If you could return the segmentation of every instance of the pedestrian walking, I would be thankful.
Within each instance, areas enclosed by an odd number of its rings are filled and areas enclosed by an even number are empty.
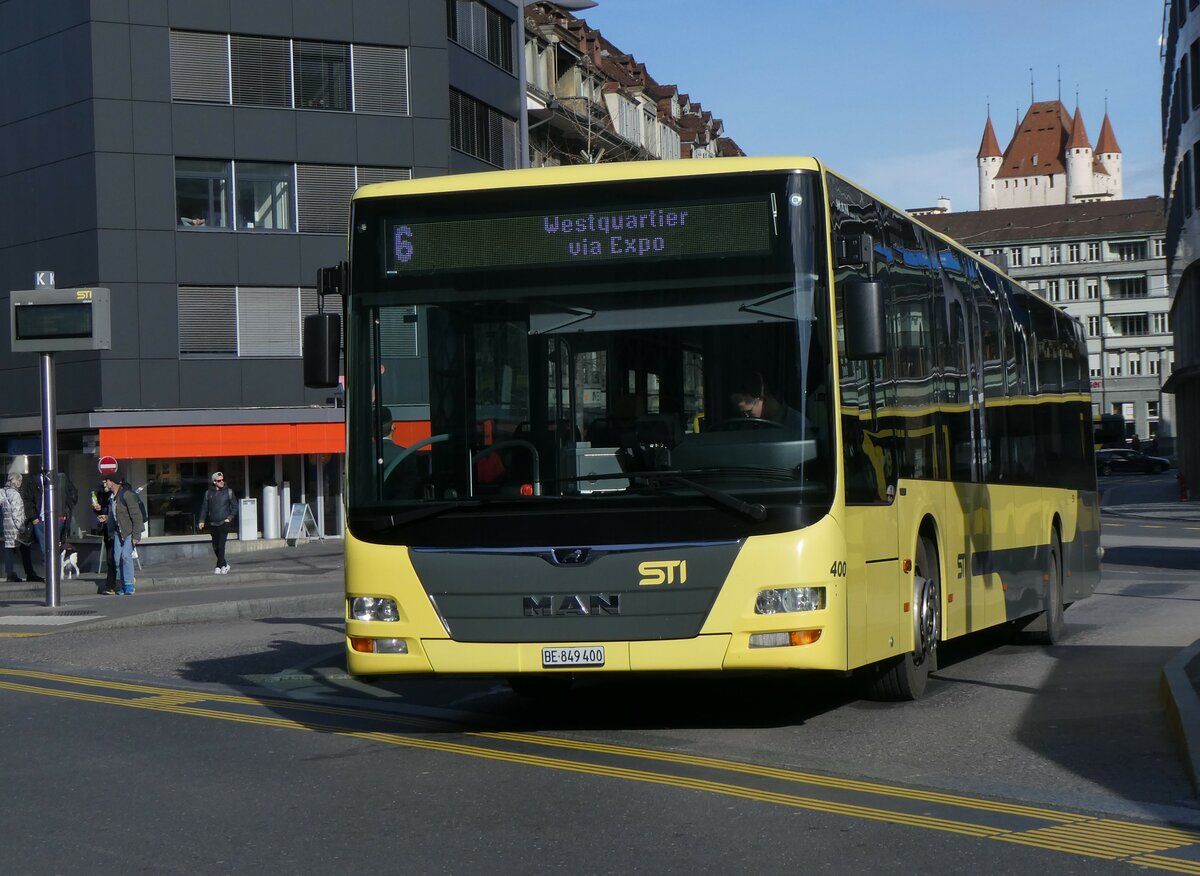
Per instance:
[[[106,578],[104,583],[98,585],[98,593],[105,595],[116,595],[117,566],[114,557],[115,522],[108,512],[110,508],[113,495],[107,488],[107,481],[103,481],[97,490],[91,494],[92,509],[96,514],[100,532],[103,540],[103,549],[106,559]]]
[[[234,519],[237,515],[237,501],[232,489],[226,486],[223,472],[217,471],[211,477],[211,485],[204,496],[199,516],[199,529],[203,531],[207,527],[211,535],[216,564],[214,574],[227,574],[230,568],[225,558],[225,548],[228,534]]]
[[[115,525],[113,544],[113,563],[118,567],[117,594],[122,595],[134,595],[135,589],[134,552],[145,522],[140,503],[131,486],[124,482],[119,472],[114,472],[105,476],[104,486],[111,494],[109,514]]]

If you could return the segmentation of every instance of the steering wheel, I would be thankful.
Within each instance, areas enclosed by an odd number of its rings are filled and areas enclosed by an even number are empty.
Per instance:
[[[727,431],[742,428],[761,428],[765,427],[778,429],[782,428],[782,424],[770,419],[755,417],[732,417],[719,422],[710,427],[709,431]]]

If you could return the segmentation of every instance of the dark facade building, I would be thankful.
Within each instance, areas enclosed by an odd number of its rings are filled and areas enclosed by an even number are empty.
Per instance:
[[[1164,18],[1162,107],[1164,159],[1164,190],[1168,207],[1166,245],[1168,281],[1172,297],[1171,318],[1175,339],[1175,369],[1163,390],[1175,396],[1178,425],[1177,464],[1194,500],[1200,496],[1200,12],[1195,1],[1169,0]]]
[[[209,473],[220,468],[240,497],[259,499],[260,526],[267,535],[286,482],[290,501],[309,503],[324,533],[340,533],[337,507],[344,428],[339,395],[303,388],[300,341],[302,316],[316,309],[315,271],[344,257],[350,195],[369,182],[517,166],[522,99],[520,6],[508,0],[69,0],[0,0],[0,289],[4,338],[9,336],[7,293],[33,287],[35,271],[54,270],[58,288],[96,286],[111,289],[113,337],[111,352],[56,354],[59,465],[87,496],[100,454],[118,458],[124,477],[144,492],[150,515],[149,536],[190,534]],[[25,471],[40,467],[39,376],[35,354],[12,354],[6,342],[0,352],[0,465]],[[389,340],[419,359],[415,330]],[[90,515],[78,513],[72,531],[92,525]]]

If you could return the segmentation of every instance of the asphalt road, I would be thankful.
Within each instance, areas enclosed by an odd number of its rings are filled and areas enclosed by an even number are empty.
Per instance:
[[[586,683],[546,700],[516,697],[505,685],[474,680],[398,681],[367,687],[345,677],[338,619],[320,616],[62,633],[36,638],[0,638],[0,770],[7,803],[0,811],[0,873],[326,872],[336,867],[433,872],[732,872],[774,868],[836,873],[916,868],[929,873],[998,872],[1052,868],[1055,873],[1127,873],[1134,867],[1200,873],[1200,811],[1158,698],[1158,671],[1200,628],[1200,524],[1105,516],[1104,540],[1109,559],[1099,592],[1068,610],[1068,642],[1048,650],[993,633],[949,645],[925,699],[913,704],[881,704],[862,700],[855,685],[834,679],[670,678]],[[1127,484],[1133,502],[1155,483]]]

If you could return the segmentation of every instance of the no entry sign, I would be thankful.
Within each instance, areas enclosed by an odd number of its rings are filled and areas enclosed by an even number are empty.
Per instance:
[[[100,475],[107,475],[115,473],[118,469],[118,464],[116,459],[110,456],[104,456],[99,460],[98,467]]]

